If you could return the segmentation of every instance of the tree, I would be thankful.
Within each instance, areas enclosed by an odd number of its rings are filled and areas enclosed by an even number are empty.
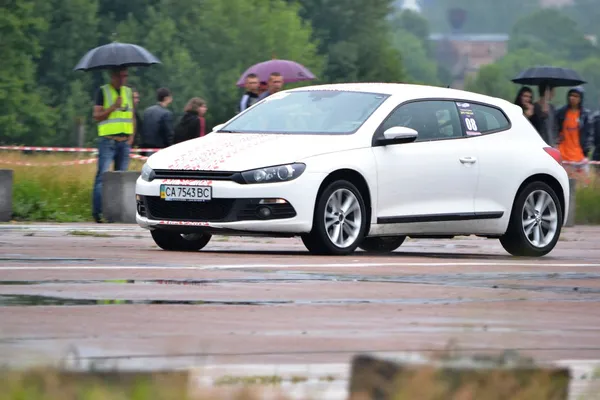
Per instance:
[[[50,139],[51,132],[50,127],[55,116],[45,104],[35,82],[36,65],[34,59],[42,51],[38,37],[43,34],[47,28],[42,17],[43,11],[34,1],[20,0],[5,0],[5,6],[0,14],[0,29],[2,39],[0,43],[0,69],[2,76],[0,83],[0,143],[21,143],[26,144],[39,143]]]
[[[161,64],[137,68],[133,68],[130,75],[129,84],[137,89],[140,94],[139,112],[142,113],[144,108],[157,102],[156,95],[157,88],[166,87],[173,93],[173,101],[171,108],[176,116],[182,114],[184,106],[191,97],[202,96],[205,92],[203,78],[203,72],[194,61],[186,45],[181,39],[177,24],[169,15],[166,3],[156,7],[150,6],[143,12],[144,20],[138,21],[131,13],[127,20],[121,22],[117,28],[119,42],[134,42],[145,48],[161,60]]]
[[[573,61],[583,60],[591,55],[599,55],[598,49],[589,41],[585,37],[578,27],[576,22],[565,14],[556,9],[544,9],[518,19],[512,30],[508,47],[510,51],[522,49],[532,49],[539,52],[551,54],[554,58],[567,59]]]
[[[47,4],[52,11],[47,16],[48,30],[40,39],[43,51],[38,62],[37,82],[44,92],[45,100],[59,117],[53,127],[55,145],[73,145],[76,124],[86,120],[90,131],[93,127],[91,118],[93,88],[92,83],[92,74],[72,71],[76,64],[86,52],[95,47],[98,39],[97,18],[98,4],[96,0],[50,0]]]
[[[148,7],[158,6],[161,0],[98,0],[98,14],[102,21],[99,27],[99,44],[105,44],[112,41],[115,37],[114,36],[118,29],[119,24],[132,18],[137,21],[146,21],[147,15]]]
[[[311,40],[312,30],[298,15],[298,4],[288,4],[282,0],[230,0],[226,2],[219,0],[205,0],[201,2],[183,4],[174,0],[164,0],[164,7],[177,22],[178,39],[187,48],[196,68],[202,72],[202,84],[204,92],[196,93],[209,101],[208,123],[214,125],[225,121],[235,115],[241,92],[235,85],[243,72],[253,64],[274,58],[294,60],[310,69],[317,77],[322,79],[322,57],[317,55],[317,45]]]
[[[426,18],[416,12],[409,10],[401,10],[394,13],[391,19],[391,28],[392,32],[399,30],[403,30],[412,34],[425,44],[429,42],[430,32],[429,24]]]
[[[577,22],[579,28],[584,34],[595,35],[596,37],[600,37],[600,28],[598,25],[598,21],[600,21],[600,9],[597,0],[575,0],[573,6],[565,7],[564,11],[567,15]]]
[[[324,73],[325,80],[331,82],[370,81],[400,82],[406,78],[401,56],[391,43],[390,26],[387,18],[393,10],[392,0],[371,0],[367,2],[360,0],[348,0],[344,2],[339,2],[323,0],[300,0],[300,14],[305,21],[310,21],[314,34],[313,38],[319,42],[318,52],[328,58]]]
[[[393,43],[395,48],[399,50],[403,58],[403,63],[410,80],[416,83],[434,85],[438,85],[439,83],[437,63],[429,57],[422,41],[413,34],[401,29],[397,29],[393,34]]]
[[[600,58],[596,57],[590,57],[584,60],[583,60],[572,66],[576,71],[580,73],[583,78],[587,83],[583,85],[585,89],[585,106],[596,111],[600,105]]]

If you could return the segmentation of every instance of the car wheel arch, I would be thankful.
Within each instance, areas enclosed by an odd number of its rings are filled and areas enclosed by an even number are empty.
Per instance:
[[[366,232],[368,233],[371,225],[372,209],[373,209],[371,191],[367,182],[363,175],[354,169],[344,168],[345,169],[340,169],[330,172],[320,184],[315,201],[315,208],[321,195],[327,186],[331,183],[338,180],[345,180],[355,185],[362,195],[367,213],[366,222],[368,224]]]
[[[542,182],[547,184],[554,191],[559,200],[562,211],[562,215],[563,221],[560,222],[563,223],[566,218],[567,212],[565,209],[565,205],[566,201],[564,191],[561,185],[557,179],[552,176],[548,174],[540,173],[541,174],[536,174],[529,177],[522,182],[515,194],[513,201],[513,205],[519,195],[525,187],[529,184],[533,182]]]

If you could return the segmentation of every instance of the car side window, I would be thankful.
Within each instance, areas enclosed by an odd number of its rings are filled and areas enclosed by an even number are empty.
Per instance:
[[[505,130],[511,126],[509,121],[502,111],[494,107],[478,104],[457,102],[460,114],[462,118],[467,135],[474,135],[483,134]]]
[[[417,142],[464,137],[459,116],[455,103],[451,101],[446,101],[428,100],[408,103],[400,106],[392,112],[384,122],[380,130],[381,136],[385,130],[395,126],[402,126],[414,129],[418,132]]]

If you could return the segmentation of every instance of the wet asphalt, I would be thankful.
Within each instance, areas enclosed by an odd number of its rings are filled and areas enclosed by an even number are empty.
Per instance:
[[[299,239],[270,239],[215,237],[203,251],[192,253],[165,252],[156,247],[147,232],[134,225],[102,224],[0,224],[0,364],[18,366],[44,363],[141,369],[185,368],[209,365],[243,364],[348,363],[358,353],[432,355],[449,347],[466,354],[493,353],[511,349],[540,361],[573,359],[600,360],[600,227],[567,227],[555,251],[542,259],[517,258],[507,255],[497,241],[471,237],[448,240],[407,240],[401,248],[389,255],[369,255],[361,251],[347,257],[316,257],[308,254]]]

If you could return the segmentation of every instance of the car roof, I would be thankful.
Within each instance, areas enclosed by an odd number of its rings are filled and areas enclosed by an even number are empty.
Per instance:
[[[413,84],[397,83],[362,82],[360,83],[346,83],[315,85],[297,88],[288,90],[289,92],[311,90],[328,90],[347,91],[371,93],[377,93],[395,96],[406,100],[428,98],[442,98],[463,100],[467,100],[475,102],[481,102],[505,108],[515,105],[503,99],[462,90],[435,86]]]

